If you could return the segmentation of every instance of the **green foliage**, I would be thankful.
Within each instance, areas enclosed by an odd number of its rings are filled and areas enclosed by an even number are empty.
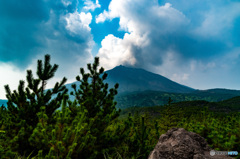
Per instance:
[[[148,153],[145,153],[150,151],[150,150],[147,146],[149,138],[149,136],[148,136],[151,129],[146,126],[144,121],[144,117],[141,117],[141,123],[138,123],[139,119],[136,121],[135,122],[134,126],[133,130],[134,128],[133,142],[136,143],[137,147],[139,147],[135,150],[137,151],[131,151],[133,152],[137,155],[142,156],[138,158],[144,158],[148,157],[145,155]]]
[[[239,130],[240,113],[224,115],[217,115],[213,113],[211,113],[207,111],[201,111],[201,112],[195,115],[188,118],[184,118],[181,122],[179,122],[178,126],[181,127],[185,128],[186,130],[195,132],[199,134],[206,139],[209,145],[217,150],[222,150],[226,151],[239,150],[239,141],[240,143],[239,136],[240,128]]]
[[[121,156],[122,158],[143,159],[147,158],[150,152],[151,151],[158,140],[155,138],[160,138],[158,137],[160,136],[156,137],[156,135],[159,135],[157,131],[150,131],[154,129],[151,125],[151,120],[148,114],[141,115],[137,112],[135,112],[133,116],[132,116],[130,112],[126,120],[123,121],[127,122],[130,127],[129,132],[127,136],[117,148],[118,152]]]
[[[150,91],[134,92],[130,93],[120,94],[116,97],[116,101],[118,102],[117,107],[122,109],[131,107],[135,106],[139,107],[143,107],[160,105],[164,105],[168,104],[169,100],[169,98],[171,99],[171,103],[175,103],[185,101],[193,101],[202,100],[210,102],[217,102],[229,99],[235,97],[237,98],[233,101],[231,99],[228,104],[224,102],[218,104],[223,105],[224,103],[224,107],[228,107],[235,110],[240,110],[239,104],[240,98],[235,96],[240,96],[240,91],[232,91],[228,90],[220,92],[221,91],[213,91],[209,90],[205,91],[197,91],[190,93],[170,93],[158,91]]]
[[[87,114],[90,118],[100,114],[98,113],[101,112],[103,117],[106,117],[111,114],[110,119],[115,119],[119,114],[120,110],[117,111],[115,107],[116,106],[116,102],[114,102],[114,97],[117,93],[118,84],[115,85],[114,88],[109,89],[109,93],[108,90],[108,84],[103,81],[107,79],[107,75],[102,67],[98,70],[99,62],[99,58],[95,58],[93,65],[89,64],[87,65],[88,67],[88,71],[91,73],[85,73],[84,69],[80,67],[80,71],[82,78],[79,76],[76,77],[77,81],[81,82],[80,86],[80,89],[76,90],[76,84],[72,85],[74,92],[72,92],[72,95],[74,95],[77,101],[80,105],[88,110],[88,114]]]
[[[47,115],[51,116],[57,108],[59,108],[63,96],[67,91],[64,85],[66,81],[64,77],[60,83],[57,82],[52,90],[46,90],[45,88],[49,79],[53,77],[58,67],[56,64],[52,66],[50,63],[50,55],[45,55],[44,65],[42,60],[38,60],[37,71],[37,78],[34,78],[31,70],[27,70],[27,86],[25,89],[25,82],[21,80],[19,83],[18,90],[11,91],[8,85],[4,86],[7,94],[6,96],[8,100],[6,114],[4,120],[2,120],[3,124],[3,130],[6,131],[6,137],[9,141],[7,148],[9,152],[13,151],[17,152],[21,155],[24,155],[26,153],[30,153],[35,149],[29,144],[28,139],[35,127],[37,126],[38,120],[37,114],[40,110],[41,106],[45,106],[46,108]],[[54,123],[54,120],[50,121]]]
[[[116,110],[116,102],[114,102],[114,97],[117,93],[118,84],[115,85],[114,88],[108,89],[108,84],[103,82],[107,79],[107,74],[105,73],[103,68],[98,69],[99,63],[99,58],[95,58],[94,64],[87,64],[89,73],[85,73],[84,69],[80,68],[81,77],[77,76],[76,78],[80,83],[79,89],[76,88],[76,85],[71,85],[74,90],[71,94],[75,96],[75,102],[80,106],[76,107],[68,107],[73,111],[79,112],[86,108],[87,112],[86,114],[87,118],[87,123],[92,122],[90,129],[91,129],[91,135],[96,138],[98,138],[92,147],[89,147],[84,150],[86,156],[83,156],[83,158],[93,154],[89,157],[96,155],[95,157],[99,158],[101,155],[103,159],[103,152],[108,152],[113,150],[114,145],[118,143],[124,135],[124,133],[118,133],[122,131],[120,127],[115,128],[119,131],[115,131],[109,128],[113,123],[115,119],[119,116],[120,110]],[[116,135],[112,135],[116,133]]]
[[[53,116],[56,120],[55,124],[48,123],[49,119],[45,112],[46,112],[45,107],[41,107],[42,111],[38,113],[39,121],[38,125],[34,130],[30,138],[29,137],[29,142],[39,150],[38,153],[39,158],[57,158],[62,159],[79,158],[78,156],[82,152],[84,147],[89,146],[93,146],[94,142],[97,139],[91,136],[89,128],[92,125],[86,123],[86,110],[82,112],[78,112],[75,118],[71,118],[71,112],[67,104],[67,97],[66,95],[62,102],[61,110],[58,110]]]
[[[158,114],[148,123],[149,127],[154,128],[159,131],[160,135],[164,133],[168,130],[173,127],[182,127],[189,131],[195,132],[205,138],[210,146],[216,150],[224,151],[228,151],[239,150],[240,136],[239,134],[240,130],[240,113],[230,112],[216,112],[212,111],[207,107],[203,107],[202,104],[207,102],[203,102],[195,101],[195,106],[193,106],[188,102],[172,104],[171,106],[154,107],[150,107],[134,108],[134,111],[140,111],[145,113],[148,112],[155,116],[154,110],[160,112],[160,115]],[[156,120],[155,124],[153,124],[153,120]],[[132,111],[132,109],[128,109],[128,111]]]
[[[173,107],[169,105],[165,106],[164,107],[164,108],[161,113],[161,118],[157,120],[158,123],[161,128],[161,131],[165,132],[171,128],[176,127],[177,123],[178,120],[176,119],[179,119],[178,115],[175,111],[171,111],[173,110]]]

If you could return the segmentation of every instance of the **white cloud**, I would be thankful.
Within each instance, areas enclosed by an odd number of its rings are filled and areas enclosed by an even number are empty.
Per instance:
[[[142,0],[140,1],[136,1],[124,0],[120,1],[116,0],[112,0],[109,6],[109,11],[105,11],[95,18],[97,22],[103,22],[108,19],[112,19],[117,17],[120,18],[120,23],[119,21],[120,29],[130,32],[124,35],[123,40],[112,36],[107,36],[103,39],[102,43],[102,47],[99,51],[98,56],[100,56],[102,63],[105,67],[110,68],[120,64],[136,65],[140,66],[151,65],[151,63],[158,63],[163,57],[170,48],[167,48],[163,50],[159,49],[158,43],[153,45],[152,42],[162,38],[160,37],[167,32],[174,32],[178,30],[183,26],[188,25],[189,21],[181,12],[171,7],[171,4],[167,3],[162,6],[157,5],[154,3]],[[140,8],[136,8],[136,6]]]
[[[79,74],[79,67],[85,67],[87,63],[91,62],[93,58],[92,53],[92,49],[95,44],[92,37],[91,33],[91,29],[89,26],[92,20],[92,16],[91,13],[78,12],[76,11],[72,13],[63,14],[58,17],[57,18],[55,12],[50,13],[50,18],[48,22],[42,24],[42,28],[47,28],[47,33],[41,34],[40,39],[43,40],[43,46],[35,48],[33,51],[37,56],[33,59],[35,67],[36,59],[43,59],[45,54],[50,54],[52,58],[52,63],[59,64],[59,68],[56,74],[55,80],[49,83],[49,87],[53,86],[55,81],[61,80],[64,76],[68,78],[68,83],[74,81],[77,74]]]
[[[18,68],[11,64],[4,63],[0,63],[0,72],[1,76],[0,81],[0,99],[6,99],[5,95],[6,95],[4,87],[4,85],[8,85],[7,84],[13,89],[10,90],[17,89],[19,82],[19,80],[25,80],[26,78],[25,73],[26,75],[25,71],[19,70]]]
[[[85,13],[83,12],[79,13],[76,11],[77,12],[67,14],[65,17],[65,19],[67,22],[66,29],[76,34],[81,34],[85,30],[89,31],[92,29],[89,27],[89,23],[90,24],[92,20],[92,16],[91,13]]]
[[[117,65],[119,65],[125,63],[132,65],[136,62],[136,60],[131,54],[131,44],[130,46],[132,38],[126,32],[125,36],[125,40],[121,39],[116,37],[111,34],[105,37],[105,39],[103,39],[101,43],[102,47],[101,47],[97,56],[99,56],[101,65],[103,65],[105,69],[110,69]]]
[[[180,74],[174,73],[171,79],[174,81],[178,81],[179,83],[183,83],[185,81],[189,79],[189,74],[185,73],[184,74]]]
[[[61,0],[62,4],[64,4],[65,8],[66,7],[72,4],[72,2],[68,0]]]
[[[100,23],[106,21],[104,20],[108,19],[109,15],[107,11],[105,9],[104,12],[99,14],[96,18],[96,23]]]
[[[204,13],[203,14],[204,19],[199,27],[198,27],[192,32],[200,36],[207,37],[205,38],[212,37],[220,37],[224,35],[222,34],[224,30],[228,30],[232,28],[234,19],[235,19],[240,16],[239,7],[240,9],[240,3],[238,2],[234,3],[230,3],[226,5],[219,7],[212,6],[212,8],[208,11]]]
[[[89,10],[93,11],[97,8],[100,8],[102,6],[98,3],[100,2],[97,0],[96,0],[95,4],[93,1],[89,0],[85,0],[84,3],[85,6],[83,8],[84,10],[89,11]]]
[[[184,14],[177,10],[172,7],[170,3],[166,3],[165,5],[161,6],[160,7],[157,3],[149,2],[144,0],[136,1],[124,0],[120,1],[116,0],[112,0],[109,6],[109,11],[105,11],[97,16],[96,18],[96,22],[99,23],[109,19],[110,20],[117,17],[120,18],[120,29],[122,29],[129,32],[135,32],[141,34],[144,32],[151,30],[152,32],[155,31],[159,32],[159,31],[163,32],[168,30],[171,29],[171,30],[175,29],[180,26],[189,24],[189,20],[186,18]]]

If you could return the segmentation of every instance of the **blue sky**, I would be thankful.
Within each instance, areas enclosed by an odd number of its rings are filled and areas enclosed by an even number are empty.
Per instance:
[[[236,0],[220,0],[216,1],[202,0],[196,0],[192,1],[184,0],[102,0],[95,1],[87,0],[37,0],[39,1],[25,0],[24,2],[17,0],[10,0],[8,1],[0,1],[0,72],[1,76],[0,81],[0,99],[5,98],[4,85],[9,84],[12,89],[16,89],[20,79],[25,80],[26,70],[29,69],[36,70],[36,63],[37,59],[43,59],[45,54],[50,54],[52,58],[52,62],[56,63],[60,66],[55,78],[49,82],[49,88],[64,76],[68,77],[68,83],[73,82],[78,74],[80,67],[85,67],[87,63],[91,62],[95,56],[100,56],[100,63],[104,68],[109,69],[121,64],[134,67],[140,67],[155,73],[160,74],[182,84],[198,89],[221,88],[240,89],[240,2]]]

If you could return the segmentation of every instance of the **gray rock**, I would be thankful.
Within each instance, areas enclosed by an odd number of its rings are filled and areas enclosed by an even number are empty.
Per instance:
[[[185,129],[181,128],[173,128],[169,130],[168,130],[166,134],[161,135],[157,144],[154,149],[150,154],[148,158],[149,159],[229,159],[232,157],[216,155],[212,156],[210,154],[211,149],[208,145],[204,138],[195,133],[186,131]]]

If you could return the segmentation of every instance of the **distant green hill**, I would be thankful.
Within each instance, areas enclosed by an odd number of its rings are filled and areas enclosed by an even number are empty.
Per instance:
[[[203,97],[210,96],[220,100],[225,100],[227,98],[232,98],[234,96],[240,96],[240,92],[239,90],[235,90],[225,89],[215,88],[217,89],[200,90],[199,90],[192,92],[192,94],[196,94],[201,97]]]
[[[184,110],[184,113],[187,114],[187,113],[191,114],[194,112],[198,112],[203,110],[207,107],[212,112],[220,114],[231,113],[240,112],[240,96],[236,96],[238,97],[233,97],[233,98],[218,102],[210,102],[201,100],[191,101],[185,101],[173,103],[171,105],[173,109],[171,110],[180,110],[180,109]],[[140,114],[149,114],[151,118],[155,118],[160,116],[158,115],[161,115],[162,110],[167,107],[161,106],[152,106],[142,107],[132,106],[134,107],[129,107],[125,109],[122,109],[121,114],[121,118],[126,117],[129,113],[133,114],[137,112]]]
[[[235,90],[219,89],[211,89],[209,90],[201,90],[195,91],[191,93],[172,93],[156,91],[152,91],[134,92],[130,93],[120,94],[116,97],[116,101],[118,102],[117,107],[120,108],[126,108],[134,106],[139,106],[137,107],[146,106],[150,106],[163,105],[168,103],[169,97],[173,100],[174,103],[184,101],[191,101],[202,100],[210,102],[217,102],[232,98],[238,96],[240,96],[240,91]]]
[[[229,108],[234,111],[240,111],[240,96],[236,96],[238,97],[234,97],[230,99],[219,102],[219,104],[223,107]]]

